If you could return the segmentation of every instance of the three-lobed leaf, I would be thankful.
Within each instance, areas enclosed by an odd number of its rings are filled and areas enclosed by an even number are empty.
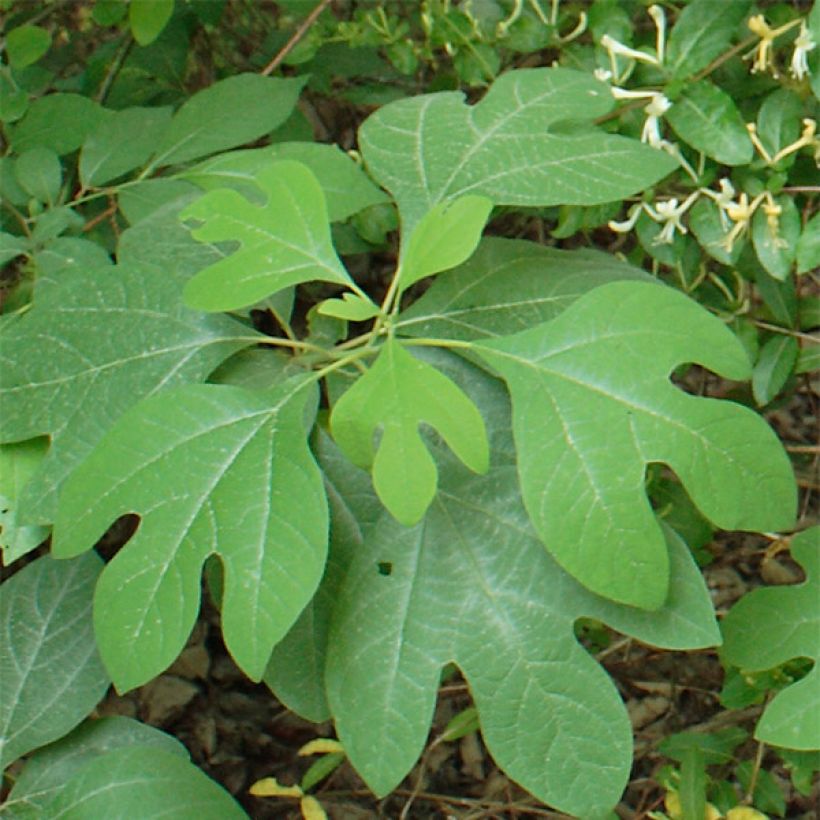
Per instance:
[[[253,679],[261,678],[274,645],[282,638],[312,596],[324,570],[327,545],[327,508],[320,474],[307,446],[303,416],[310,389],[301,375],[265,392],[220,385],[190,385],[149,398],[124,415],[65,484],[53,537],[53,554],[64,558],[89,550],[111,523],[126,512],[141,516],[138,532],[105,568],[95,594],[95,628],[101,655],[120,692],[143,684],[164,670],[184,647],[199,611],[202,566],[209,555],[218,554],[225,571],[222,624],[226,645],[240,667]]]
[[[332,435],[342,450],[357,466],[372,467],[375,490],[396,519],[407,525],[416,524],[423,516],[435,494],[437,481],[436,465],[421,435],[420,424],[428,424],[438,432],[461,460],[474,472],[485,472],[489,460],[488,443],[481,415],[463,391],[435,368],[412,355],[398,341],[390,340],[385,343],[372,367],[335,404],[331,418]],[[379,428],[382,435],[376,448],[375,434]]]
[[[713,646],[720,639],[707,589],[683,542],[669,534],[673,584],[664,608],[651,614],[610,602],[592,594],[559,568],[539,543],[521,501],[511,436],[509,399],[501,383],[447,352],[425,354],[478,404],[493,443],[492,464],[487,475],[472,474],[442,445],[433,445],[441,473],[437,494],[424,521],[409,529],[385,513],[360,528],[358,536],[338,555],[332,547],[331,559],[346,561],[338,587],[327,590],[336,602],[331,621],[326,678],[328,696],[338,734],[353,765],[377,794],[387,794],[407,775],[427,742],[442,667],[454,661],[465,675],[479,713],[483,738],[498,766],[538,798],[581,817],[593,817],[616,804],[628,776],[632,737],[622,702],[607,675],[574,638],[573,622],[580,617],[593,617],[643,641],[672,648]],[[352,466],[322,458],[322,463],[338,471],[337,490],[346,503],[332,513],[346,519],[361,510],[367,479]]]
[[[289,286],[315,280],[326,281],[342,285],[352,285],[352,281],[333,248],[324,194],[316,178],[307,167],[295,161],[287,160],[269,165],[259,172],[257,182],[266,197],[264,205],[253,204],[235,191],[224,188],[210,191],[187,207],[180,215],[185,220],[202,220],[204,224],[191,232],[200,241],[239,241],[240,249],[199,272],[185,287],[185,299],[190,306],[208,311],[233,310],[247,306]]]
[[[791,526],[797,501],[790,463],[774,433],[758,415],[738,405],[687,395],[670,383],[669,375],[678,364],[696,362],[729,378],[747,379],[751,369],[742,345],[726,327],[693,301],[674,290],[636,282],[614,282],[584,295],[554,321],[508,337],[474,343],[474,349],[505,378],[512,396],[518,465],[525,505],[548,550],[565,569],[592,590],[614,600],[653,610],[667,598],[668,560],[664,540],[645,493],[645,470],[648,463],[661,462],[675,470],[698,508],[714,523],[726,529],[779,529]]]
[[[736,603],[723,620],[721,626],[725,643],[720,653],[725,661],[750,672],[763,671],[800,657],[810,658],[815,664],[807,675],[778,693],[768,705],[756,728],[755,737],[766,743],[791,749],[820,750],[820,722],[816,719],[820,711],[820,525],[793,536],[791,547],[792,556],[804,567],[807,578],[803,583],[791,586],[753,590]]]
[[[204,380],[221,361],[254,341],[255,333],[226,316],[209,316],[182,306],[180,293],[186,277],[150,264],[132,264],[82,271],[46,292],[19,320],[0,329],[0,441],[15,442],[42,435],[52,436],[49,452],[17,500],[21,523],[50,522],[55,514],[59,486],[119,416],[141,398],[171,386]]]

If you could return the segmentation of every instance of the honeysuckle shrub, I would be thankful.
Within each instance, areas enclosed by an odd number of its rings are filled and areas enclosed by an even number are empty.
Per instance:
[[[685,651],[718,647],[727,672],[726,709],[772,694],[754,737],[781,749],[800,791],[820,741],[811,713],[818,700],[818,531],[798,509],[794,464],[761,413],[788,400],[817,364],[819,225],[817,214],[820,8],[701,0],[665,7],[627,2],[429,2],[416,10],[354,4],[346,18],[326,11],[283,49],[290,27],[312,9],[295,2],[278,4],[274,24],[245,63],[228,63],[229,45],[265,22],[240,3],[130,2],[43,8],[8,3],[0,81],[0,254],[5,265],[0,350],[2,556],[11,574],[2,585],[0,756],[14,786],[1,810],[8,816],[110,815],[114,792],[132,810],[244,816],[237,803],[193,766],[175,740],[132,721],[85,720],[110,684],[123,693],[160,675],[182,651],[200,611],[203,569],[228,650],[240,668],[300,716],[333,721],[338,739],[299,788],[259,783],[254,794],[300,798],[306,816],[322,810],[308,791],[346,757],[379,797],[398,787],[425,749],[443,669],[459,668],[475,705],[449,737],[478,728],[497,766],[541,801],[583,819],[608,815],[628,784],[633,733],[616,686],[579,637],[579,624],[604,626],[655,647]],[[661,775],[670,816],[732,811],[740,783],[761,810],[777,813],[780,804],[753,791],[767,774],[740,760],[731,781],[705,776],[707,766],[733,758],[743,731],[703,743],[676,734],[662,749],[675,763]],[[701,569],[715,530],[763,532],[806,569],[805,583],[745,595],[719,625]],[[350,150],[316,140],[304,113],[336,76],[350,101],[369,104]],[[125,514],[139,517],[135,532],[107,563],[93,549],[105,532]],[[698,396],[686,379],[693,364],[729,381],[732,399]],[[201,39],[216,32],[226,40],[210,57],[211,83],[197,78]]]

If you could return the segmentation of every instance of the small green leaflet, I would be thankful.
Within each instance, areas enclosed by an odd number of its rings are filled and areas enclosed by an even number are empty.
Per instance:
[[[426,277],[454,267],[466,261],[475,250],[481,238],[482,231],[492,209],[492,202],[486,196],[466,195],[453,200],[438,203],[424,216],[415,228],[407,244],[401,260],[399,275],[401,290]]]
[[[370,300],[353,293],[347,292],[340,299],[334,298],[324,300],[316,307],[319,314],[349,321],[361,322],[373,318],[379,314],[380,308]]]
[[[274,645],[282,638],[312,596],[324,570],[327,545],[327,506],[320,473],[306,444],[303,415],[310,388],[301,375],[266,393],[219,385],[189,385],[151,397],[124,415],[65,484],[53,535],[53,553],[60,558],[75,555],[89,549],[117,517],[133,511],[142,517],[138,532],[105,568],[95,595],[95,627],[100,652],[120,692],[141,685],[164,670],[184,647],[199,610],[202,565],[209,555],[218,554],[226,572],[221,622],[226,645],[240,667],[253,679],[260,680]]]
[[[469,341],[482,338],[502,336],[538,325],[555,317],[582,294],[602,284],[623,279],[654,281],[648,274],[617,259],[611,255],[588,249],[566,251],[522,240],[492,237],[483,238],[474,254],[463,265],[437,276],[427,291],[406,310],[401,312],[396,328],[402,335],[434,337]]]
[[[348,286],[354,285],[333,248],[324,195],[318,181],[309,169],[300,163],[288,160],[274,163],[258,173],[257,183],[267,197],[264,206],[254,205],[232,189],[219,189],[209,192],[186,208],[180,215],[184,220],[202,220],[204,224],[192,231],[195,238],[204,242],[238,241],[241,249],[197,274],[185,287],[185,300],[190,306],[208,311],[226,311],[246,307],[286,287],[309,281],[320,280]]]
[[[720,640],[706,586],[684,543],[669,534],[673,584],[663,609],[650,613],[612,603],[590,593],[559,568],[539,543],[520,499],[511,434],[509,400],[501,383],[449,353],[425,350],[426,357],[472,397],[481,411],[493,443],[493,464],[486,475],[472,475],[443,445],[433,444],[440,471],[439,491],[424,521],[412,528],[402,527],[386,513],[363,529],[363,540],[350,543],[340,588],[328,591],[336,601],[328,644],[327,691],[338,734],[353,765],[378,795],[389,793],[407,775],[427,743],[442,667],[454,661],[464,673],[479,714],[482,735],[494,760],[508,775],[541,800],[582,818],[595,817],[617,803],[629,774],[632,736],[622,701],[608,676],[574,638],[573,623],[582,616],[598,619],[642,641],[671,648],[706,647]],[[349,490],[349,509],[361,509],[361,483],[338,482],[340,494]]]
[[[169,386],[204,380],[220,362],[252,342],[257,334],[226,316],[211,316],[185,308],[180,302],[184,277],[154,265],[136,264],[86,270],[69,277],[64,285],[51,287],[19,320],[3,327],[0,336],[0,441],[14,442],[49,434],[53,442],[48,454],[18,499],[20,523],[48,523],[54,518],[58,488],[68,474],[96,444],[113,421],[142,397]]]
[[[436,465],[421,435],[419,424],[426,423],[435,429],[470,470],[480,473],[486,471],[489,461],[488,442],[481,415],[463,391],[439,371],[410,354],[397,341],[389,340],[382,349],[375,363],[342,397],[334,406],[331,418],[333,436],[342,451],[359,467],[372,467],[374,486],[381,500],[398,521],[409,526],[418,523],[435,495],[437,481]],[[379,426],[383,432],[377,451],[374,436]]]
[[[0,679],[2,686],[0,705],[0,770],[30,751],[60,738],[83,720],[105,694],[110,682],[97,652],[92,629],[92,607],[93,587],[102,567],[102,561],[95,553],[70,562],[58,562],[47,556],[33,561],[0,585]]]
[[[807,657],[815,664],[806,676],[777,694],[767,707],[756,728],[755,737],[762,742],[791,749],[806,750],[820,750],[820,609],[820,525],[792,537],[791,554],[805,569],[807,580],[801,584],[776,588],[755,589],[743,597],[730,611],[721,623],[725,644],[722,650],[723,660],[750,672],[763,671],[780,665],[794,658]]]
[[[592,205],[616,200],[645,188],[676,168],[677,162],[668,155],[634,140],[598,132],[590,125],[592,119],[608,112],[615,103],[608,87],[586,73],[562,68],[511,71],[498,78],[478,105],[466,106],[461,92],[427,94],[386,104],[364,122],[358,134],[362,153],[371,175],[394,195],[401,215],[404,234],[408,239],[419,220],[438,203],[469,193],[486,196],[496,205],[544,206],[558,204]]]
[[[160,34],[173,14],[175,0],[130,0],[129,7],[129,25],[135,40],[141,46],[146,46],[153,42]]]
[[[792,197],[781,194],[775,198],[776,206],[781,209],[774,226],[769,223],[764,206],[758,208],[752,219],[752,241],[759,261],[770,275],[779,281],[783,281],[789,278],[796,257],[798,240],[801,234],[801,217]]]
[[[790,463],[776,436],[758,415],[738,405],[687,395],[669,383],[669,374],[679,364],[693,361],[732,379],[748,379],[751,367],[739,340],[718,320],[678,291],[644,283],[616,281],[584,295],[553,321],[509,337],[475,343],[474,349],[504,377],[512,394],[515,436],[524,501],[539,535],[558,562],[589,589],[614,600],[648,609],[658,608],[667,597],[668,561],[664,540],[645,494],[645,470],[648,463],[663,462],[675,470],[695,504],[708,519],[724,529],[779,530],[792,525],[796,506],[796,489]]]
[[[769,403],[782,389],[793,371],[800,352],[800,348],[796,339],[786,335],[775,335],[762,346],[752,374],[752,389],[755,400],[760,407]]]

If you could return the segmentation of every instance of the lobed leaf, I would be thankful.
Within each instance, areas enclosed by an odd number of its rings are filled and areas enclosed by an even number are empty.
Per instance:
[[[372,468],[374,486],[379,497],[397,520],[408,525],[416,524],[424,515],[435,494],[437,481],[436,465],[421,436],[419,425],[424,422],[439,432],[458,457],[474,472],[485,472],[489,458],[487,438],[481,416],[469,399],[455,384],[434,368],[411,355],[397,341],[389,340],[384,345],[375,363],[335,404],[331,417],[331,426],[334,438],[342,451],[358,466]],[[374,438],[378,428],[383,432],[377,448]]]
[[[820,750],[820,722],[816,719],[820,711],[820,525],[792,537],[791,554],[804,568],[807,576],[805,582],[792,586],[751,590],[733,606],[721,623],[725,644],[721,652],[724,661],[750,672],[764,671],[799,657],[809,657],[815,664],[807,675],[778,693],[768,705],[756,728],[755,737],[762,742],[791,749]]]
[[[427,742],[442,667],[453,661],[463,670],[478,711],[484,740],[498,766],[539,799],[581,817],[593,817],[617,803],[630,769],[631,732],[622,702],[608,676],[574,638],[573,622],[589,616],[654,645],[691,648],[715,644],[719,637],[708,593],[685,545],[669,534],[673,583],[662,610],[650,614],[607,601],[589,592],[560,569],[540,545],[523,507],[517,481],[507,393],[495,379],[452,355],[437,351],[428,358],[471,396],[487,422],[493,461],[486,476],[471,475],[444,447],[433,445],[441,472],[438,493],[424,521],[412,528],[402,527],[386,513],[363,530],[363,540],[348,545],[349,563],[335,594],[326,673],[328,697],[339,737],[353,765],[377,794],[387,794],[407,775]]]
[[[21,522],[41,523],[53,520],[59,488],[67,476],[93,448],[111,424],[140,398],[174,385],[203,380],[222,360],[254,341],[254,333],[229,317],[207,315],[184,308],[179,297],[186,277],[152,265],[136,264],[83,271],[37,299],[32,309],[15,322],[0,329],[0,401],[4,410],[0,419],[0,441],[13,442],[50,434],[52,448],[18,499]]]
[[[260,680],[274,645],[282,638],[313,595],[324,568],[327,543],[327,508],[320,475],[305,442],[303,414],[309,393],[303,375],[261,392],[220,385],[189,385],[148,398],[121,417],[64,486],[51,549],[57,557],[69,557],[90,549],[116,517],[135,512],[142,518],[137,533],[105,568],[95,594],[95,627],[100,652],[120,692],[141,685],[164,670],[182,650],[198,615],[202,567],[208,555],[219,554],[225,573],[222,624],[226,645],[240,667],[253,679]]]
[[[228,189],[210,191],[187,207],[180,215],[185,220],[202,220],[204,224],[191,232],[198,240],[216,242],[232,240],[240,243],[239,250],[199,272],[185,287],[185,299],[190,306],[209,311],[235,310],[252,304],[289,286],[316,280],[351,286],[352,281],[333,248],[324,196],[320,185],[309,169],[300,163],[288,160],[269,165],[258,174],[257,182],[267,199],[262,207],[251,203],[235,191]]]
[[[797,495],[790,464],[776,436],[759,416],[739,405],[686,395],[671,384],[667,377],[679,363],[696,362],[734,380],[750,377],[750,365],[740,342],[723,324],[678,291],[638,282],[615,282],[584,295],[552,322],[503,338],[475,343],[474,350],[504,377],[512,395],[519,470],[525,504],[541,539],[560,565],[591,590],[621,602],[648,609],[660,607],[667,595],[668,561],[664,540],[645,493],[645,465],[660,461],[675,470],[697,507],[715,524],[727,529],[777,530],[792,525]]]
[[[444,92],[419,96],[386,104],[366,120],[358,133],[362,154],[373,177],[392,193],[398,205],[405,238],[409,238],[420,219],[437,204],[467,194],[484,195],[497,205],[541,206],[559,204],[591,205],[620,199],[646,187],[676,168],[676,161],[666,154],[630,139],[598,132],[589,127],[592,119],[608,112],[614,103],[609,88],[585,73],[562,68],[516,70],[497,78],[479,104],[466,106],[461,92]]]

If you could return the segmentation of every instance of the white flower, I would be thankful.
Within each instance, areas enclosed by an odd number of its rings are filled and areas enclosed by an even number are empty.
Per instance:
[[[644,206],[646,211],[653,220],[663,224],[662,230],[652,244],[671,244],[674,240],[675,232],[679,231],[682,235],[688,233],[687,229],[682,223],[680,218],[698,197],[700,192],[694,191],[680,206],[676,197],[663,202],[658,202],[654,208],[648,205]]]
[[[811,33],[808,29],[803,19],[798,36],[795,40],[790,70],[791,74],[798,80],[802,80],[809,72],[807,60],[807,54],[816,48],[816,44],[812,37]]]
[[[654,147],[659,147],[663,140],[660,134],[659,124],[660,118],[668,111],[672,104],[662,93],[657,93],[652,98],[649,104],[644,108],[644,112],[648,115],[642,130],[641,141],[645,142]]]

